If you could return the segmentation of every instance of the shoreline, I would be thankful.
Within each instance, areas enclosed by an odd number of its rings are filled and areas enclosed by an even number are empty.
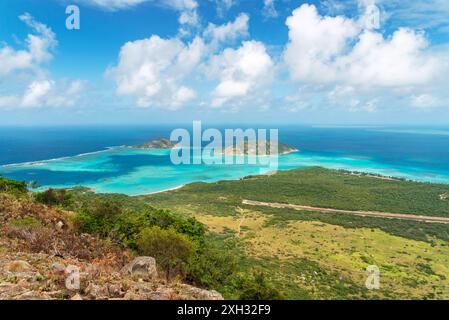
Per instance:
[[[132,197],[136,197],[152,195],[159,194],[167,192],[174,191],[181,189],[187,185],[188,184],[184,184],[176,187],[163,190],[155,192],[142,194],[137,195],[133,195]]]

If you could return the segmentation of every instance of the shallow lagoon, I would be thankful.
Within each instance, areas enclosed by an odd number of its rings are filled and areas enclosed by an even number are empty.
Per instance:
[[[169,136],[172,127],[122,126],[120,127],[72,127],[0,128],[0,171],[0,175],[23,181],[38,181],[44,188],[59,187],[87,186],[99,192],[110,192],[134,195],[158,192],[198,181],[210,182],[233,179],[270,172],[271,168],[254,165],[173,165],[170,159],[170,150],[143,150],[120,147],[107,148],[116,145],[133,145],[163,136]],[[301,150],[302,152],[281,156],[279,160],[279,170],[285,170],[308,166],[321,166],[327,168],[352,170],[405,178],[418,181],[449,184],[449,130],[445,128],[348,127],[316,126],[285,126],[278,129],[280,141]],[[58,158],[53,160],[42,159]]]
[[[85,186],[102,193],[122,193],[130,195],[137,195],[153,193],[175,188],[193,182],[214,182],[222,180],[234,180],[250,175],[266,174],[273,170],[267,166],[246,164],[240,165],[204,165],[173,165],[170,158],[170,150],[142,150],[129,148],[117,147],[98,152],[52,160],[6,166],[0,167],[0,174],[14,179],[28,181],[38,181],[42,188],[64,188],[76,186]],[[355,156],[333,157],[307,152],[299,152],[280,156],[279,161],[279,170],[286,170],[309,166],[319,166],[336,169],[343,169],[380,174],[427,182],[442,183],[449,183],[449,175],[426,168],[403,166],[393,166],[374,161],[368,157]]]

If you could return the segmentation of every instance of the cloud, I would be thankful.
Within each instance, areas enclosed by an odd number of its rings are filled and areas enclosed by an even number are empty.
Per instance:
[[[215,47],[223,43],[233,42],[239,38],[244,37],[248,37],[249,33],[248,29],[249,17],[247,14],[242,13],[234,21],[218,26],[210,22],[208,26],[204,31],[203,36],[211,42],[213,47]]]
[[[54,32],[47,26],[37,21],[29,14],[26,13],[18,17],[33,31],[33,34],[28,34],[26,40],[26,49],[17,50],[7,45],[0,49],[0,79],[5,83],[12,83],[15,78],[25,79],[29,82],[23,86],[3,86],[3,92],[7,92],[0,96],[0,107],[5,108],[60,107],[70,106],[74,105],[79,95],[84,87],[84,82],[78,80],[72,81],[54,81],[48,77],[48,71],[44,69],[42,65],[53,59],[53,52],[58,43]],[[17,71],[24,72],[23,76],[18,75]],[[15,93],[10,93],[12,88],[14,88]]]
[[[25,108],[57,107],[70,107],[75,105],[79,98],[79,95],[84,88],[84,82],[77,80],[71,81],[67,84],[58,82],[48,79],[43,79],[39,80],[35,80],[30,83],[22,94],[0,96],[0,107],[8,109]]]
[[[191,34],[191,30],[198,26],[200,22],[200,18],[197,10],[199,6],[197,0],[76,0],[80,3],[97,7],[104,10],[111,11],[115,11],[127,9],[134,7],[143,3],[151,3],[156,6],[168,8],[179,12],[179,16],[178,21],[180,24],[179,34],[182,36],[187,36]]]
[[[237,4],[238,0],[215,0],[215,1],[217,8],[217,13],[219,16],[223,16],[230,8]]]
[[[32,107],[42,105],[45,98],[55,84],[51,81],[47,80],[43,80],[41,81],[35,81],[30,84],[25,93],[22,100],[21,105],[25,107]]]
[[[321,94],[327,100],[323,101],[318,99],[307,104],[301,101],[300,106],[318,104],[344,108],[353,112],[375,112],[384,108],[429,108],[442,106],[447,99],[437,94],[429,94],[428,92],[443,92],[447,90],[447,72],[449,65],[447,58],[448,47],[442,46],[431,46],[425,32],[402,27],[392,30],[386,35],[366,22],[368,9],[376,1],[370,0],[361,0],[357,2],[360,10],[358,16],[351,18],[344,16],[321,16],[315,6],[305,4],[296,9],[286,21],[289,31],[289,40],[284,50],[283,61],[290,76],[290,81],[295,90],[307,90],[317,95]],[[333,2],[327,1],[326,6],[331,7]]]
[[[262,12],[262,13],[265,17],[274,18],[278,16],[278,13],[275,7],[275,0],[263,0],[264,4],[264,6]]]
[[[253,41],[246,41],[237,49],[226,48],[221,54],[214,56],[211,60],[208,68],[210,76],[214,77],[219,79],[219,83],[214,90],[212,94],[213,98],[212,107],[220,107],[226,104],[242,103],[251,99],[256,94],[260,92],[270,84],[273,76],[273,72],[274,64],[265,47],[261,42]]]
[[[96,6],[100,8],[112,11],[129,8],[147,2],[154,2],[180,11],[187,10],[191,10],[196,9],[198,5],[195,0],[157,0],[159,1],[151,0],[79,0],[77,1],[84,4]]]
[[[439,98],[430,94],[421,94],[419,95],[414,95],[410,98],[411,102],[411,105],[416,108],[424,109],[428,109],[438,107],[442,107],[443,103]]]
[[[201,38],[195,38],[191,43],[186,45],[178,38],[163,39],[153,34],[150,38],[126,43],[120,50],[118,65],[108,70],[107,74],[113,78],[117,86],[116,94],[120,96],[130,96],[135,98],[137,106],[148,107],[156,106],[176,109],[196,98],[196,92],[184,83],[187,77],[199,63],[204,53],[204,44]]]
[[[390,26],[395,28],[407,26],[417,29],[443,28],[449,24],[449,2],[445,0],[426,0],[414,1],[392,0],[325,0],[321,2],[321,6],[329,14],[347,14],[359,10],[363,11],[367,4],[374,4],[381,10],[383,20],[388,20]]]
[[[210,24],[202,33],[202,37],[197,36],[189,43],[178,37],[164,39],[154,34],[150,38],[126,43],[120,51],[118,64],[107,71],[107,75],[115,81],[117,95],[131,97],[139,107],[158,107],[176,110],[190,104],[198,98],[199,94],[193,87],[206,78],[218,82],[211,95],[211,105],[218,107],[228,102],[233,104],[238,97],[250,96],[272,78],[274,64],[262,43],[253,41],[244,42],[236,49],[227,48],[226,44],[233,43],[240,38],[248,36],[248,28],[249,16],[241,13],[235,20],[221,25]]]
[[[350,19],[341,16],[335,17],[321,17],[318,13],[316,7],[312,5],[305,4],[293,11],[292,16],[288,17],[286,23],[289,29],[289,40],[285,52],[285,61],[290,71],[292,78],[299,81],[303,80],[320,82],[327,81],[333,81],[337,76],[337,71],[333,64],[337,56],[342,53],[347,46],[350,40],[358,34],[359,29],[356,23]]]
[[[439,71],[439,60],[427,52],[428,44],[424,34],[405,28],[399,29],[386,39],[381,33],[361,28],[357,21],[340,16],[334,17],[319,15],[315,6],[311,5],[303,5],[294,11],[292,16],[287,19],[287,25],[289,29],[289,42],[286,48],[284,58],[293,80],[320,83],[346,83],[354,85],[373,87],[396,87],[425,84],[433,80]]]
[[[0,76],[5,76],[17,70],[37,69],[39,65],[52,59],[52,52],[57,45],[56,37],[52,30],[43,24],[36,21],[34,19],[30,14],[26,13],[18,18],[31,28],[34,32],[34,34],[28,34],[26,41],[26,49],[18,50],[6,45],[0,49]]]

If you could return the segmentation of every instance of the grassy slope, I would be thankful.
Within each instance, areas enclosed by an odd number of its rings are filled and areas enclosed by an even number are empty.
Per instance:
[[[254,177],[238,181],[227,181],[210,184],[196,183],[176,191],[136,198],[139,202],[144,201],[155,207],[166,208],[182,214],[194,216],[209,227],[214,235],[231,235],[238,239],[242,248],[250,259],[249,269],[257,265],[273,274],[273,280],[288,298],[358,298],[362,297],[435,298],[449,298],[449,226],[416,222],[371,218],[354,217],[345,215],[310,213],[279,209],[246,207],[241,205],[241,199],[277,202],[352,210],[367,210],[440,216],[449,216],[449,201],[440,199],[440,195],[449,191],[449,186],[400,181],[390,181],[369,177],[352,176],[346,173],[318,168],[308,168],[279,173],[273,176]],[[364,288],[365,268],[372,264],[378,265],[382,273],[382,290],[369,292]]]

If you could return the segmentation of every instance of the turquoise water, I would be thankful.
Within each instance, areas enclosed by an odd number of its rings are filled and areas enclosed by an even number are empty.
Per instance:
[[[2,167],[0,172],[10,177],[17,178],[26,176],[28,181],[36,180],[45,188],[64,188],[82,185],[91,188],[100,193],[122,193],[130,195],[137,195],[154,193],[171,189],[193,182],[214,182],[222,180],[234,180],[250,175],[266,174],[274,169],[264,165],[251,165],[247,163],[242,165],[172,165],[170,158],[170,150],[143,150],[118,147],[99,152],[71,157],[39,162],[7,166]],[[393,167],[375,162],[368,158],[354,157],[331,157],[305,152],[300,152],[280,156],[278,170],[284,170],[312,166],[368,172],[426,182],[449,183],[449,175],[433,172],[425,172],[422,168],[404,167]]]
[[[273,171],[271,167],[259,165],[173,165],[170,159],[170,150],[143,150],[121,147],[105,148],[109,145],[140,143],[167,134],[168,130],[139,131],[134,128],[127,131],[111,128],[106,135],[97,129],[80,132],[76,130],[51,129],[39,135],[32,133],[31,129],[23,131],[0,131],[0,148],[9,152],[0,153],[0,175],[23,181],[38,181],[42,188],[64,188],[76,186],[85,186],[103,193],[124,193],[130,195],[148,194],[175,188],[193,182],[215,182],[221,180],[234,180],[250,175],[264,174]],[[440,128],[423,129],[409,128],[354,128],[322,127],[292,128],[286,127],[280,131],[280,140],[301,150],[301,152],[280,156],[278,170],[284,170],[312,166],[319,166],[327,168],[351,170],[404,178],[417,181],[449,184],[449,130]],[[53,160],[41,160],[46,158],[58,158]],[[46,146],[39,149],[35,146]]]

